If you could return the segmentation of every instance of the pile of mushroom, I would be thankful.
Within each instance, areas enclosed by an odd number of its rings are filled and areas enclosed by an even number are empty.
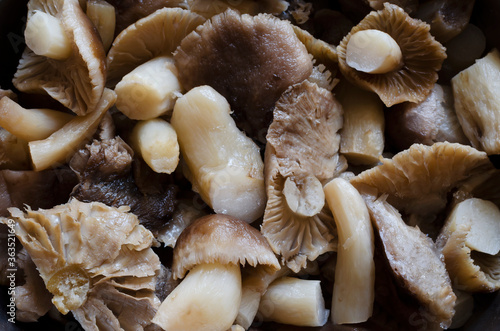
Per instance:
[[[306,327],[344,324],[369,329],[448,329],[466,324],[480,293],[500,291],[500,171],[495,168],[500,146],[500,53],[485,36],[475,1],[358,0],[334,2],[293,0],[200,1],[29,0],[25,32],[26,46],[9,86],[0,87],[0,244],[16,235],[18,248],[14,253],[22,280],[14,287],[18,321],[35,322],[42,318],[77,322],[84,330],[262,330],[285,324]],[[0,275],[5,276],[8,261],[1,255]],[[470,42],[470,50],[464,51],[462,45]]]

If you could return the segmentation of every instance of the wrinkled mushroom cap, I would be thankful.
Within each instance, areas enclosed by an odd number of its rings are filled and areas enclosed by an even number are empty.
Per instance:
[[[108,53],[107,59],[108,71],[108,86],[113,86],[126,74],[136,67],[155,57],[162,55],[171,55],[180,44],[182,39],[206,20],[203,17],[195,13],[179,8],[162,8],[147,16],[139,20],[122,31],[116,38]]]
[[[27,46],[21,58],[13,80],[15,87],[21,91],[31,93],[46,93],[77,114],[84,115],[94,110],[98,103],[103,93],[106,77],[105,53],[99,36],[93,25],[81,8],[77,0],[51,0],[47,1],[31,0],[28,4],[28,16],[37,10],[47,13],[60,19],[64,29],[72,43],[72,54],[67,60],[55,60],[35,54]]]
[[[445,49],[429,32],[430,28],[428,24],[408,16],[402,9],[395,5],[385,3],[383,10],[371,12],[342,40],[337,49],[340,70],[345,77],[354,84],[377,93],[387,107],[406,101],[415,102],[422,102],[430,92],[438,77],[437,71],[441,68],[442,63],[446,57]],[[355,70],[346,64],[346,49],[351,36],[357,32],[369,29],[380,30],[390,35],[397,43],[402,51],[402,68],[383,74],[370,74]]]
[[[186,90],[202,85],[210,85],[227,99],[231,106],[238,127],[254,138],[264,141],[266,130],[272,119],[272,108],[281,95],[288,87],[309,77],[312,71],[312,61],[305,47],[296,36],[290,23],[267,14],[260,14],[256,16],[240,15],[235,10],[229,10],[213,17],[195,30],[184,39],[174,55],[179,74],[179,80]]]
[[[243,221],[227,215],[219,214],[213,214],[199,218],[185,229],[178,238],[174,251],[173,264],[172,268],[174,279],[182,278],[188,270],[192,269],[195,265],[213,263],[230,264],[228,263],[245,265],[247,263],[251,266],[264,265],[268,266],[272,269],[276,270],[280,270],[280,265],[273,252],[264,238],[259,231]]]

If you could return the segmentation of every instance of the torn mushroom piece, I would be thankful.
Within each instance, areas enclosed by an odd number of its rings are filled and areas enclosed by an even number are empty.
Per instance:
[[[500,289],[500,210],[496,205],[489,201],[476,198],[471,198],[458,203],[451,212],[437,240],[437,245],[442,251],[448,271],[456,287],[469,292],[492,292]]]
[[[136,216],[128,212],[127,208],[112,208],[99,203],[83,203],[73,199],[66,204],[57,206],[51,209],[34,211],[28,208],[25,213],[16,208],[9,209],[15,222],[15,233],[33,260],[47,288],[53,295],[52,302],[61,313],[66,314],[71,311],[78,322],[86,329],[94,329],[115,330],[120,328],[127,329],[142,329],[149,325],[159,305],[159,301],[155,294],[155,278],[160,268],[159,258],[151,249],[153,235],[140,224]]]
[[[107,55],[107,86],[114,87],[120,80],[125,75],[138,66],[156,57],[164,55],[170,56],[180,44],[184,37],[205,21],[203,17],[187,10],[179,8],[162,8],[130,25],[117,36]]]
[[[167,330],[226,330],[230,328],[237,316],[242,294],[240,264],[244,265],[248,262],[249,266],[266,265],[272,270],[280,269],[279,263],[271,249],[258,230],[252,227],[243,221],[226,215],[216,214],[200,218],[183,231],[174,248],[173,267],[174,278],[182,278],[189,269],[189,272],[183,280],[163,302],[152,322]]]
[[[396,105],[386,112],[386,124],[388,140],[398,151],[409,148],[412,144],[417,143],[431,145],[436,142],[442,142],[459,143],[465,145],[471,144],[464,134],[453,105],[453,90],[448,86],[442,86],[436,83],[431,92],[423,102],[417,103],[406,102],[401,104]]]
[[[438,78],[437,72],[446,56],[444,47],[436,41],[429,32],[429,26],[425,23],[410,17],[402,9],[395,5],[385,3],[383,10],[372,12],[363,19],[342,41],[337,48],[340,69],[343,75],[351,82],[363,88],[377,93],[387,107],[406,101],[421,102],[426,98]]]
[[[15,87],[21,91],[31,93],[46,93],[55,99],[78,115],[84,115],[94,111],[100,101],[104,88],[106,76],[105,53],[100,39],[91,22],[82,10],[77,0],[64,1],[60,0],[46,1],[30,0],[28,4],[28,17],[25,35],[27,46],[23,54],[13,80]]]
[[[452,289],[450,278],[434,242],[417,228],[406,225],[398,211],[385,200],[386,195],[380,196],[376,189],[362,186],[358,188],[368,208],[373,223],[383,246],[386,258],[397,280],[421,305],[425,311],[426,320],[428,323],[427,328],[432,329],[437,327],[446,328],[450,325],[455,312],[454,308],[456,297]]]
[[[268,199],[261,231],[275,252],[283,257],[283,263],[296,272],[306,265],[307,260],[315,260],[319,255],[336,249],[336,231],[332,216],[325,204],[323,189],[323,183],[338,175],[347,165],[345,159],[338,154],[340,139],[338,132],[342,126],[342,108],[330,92],[306,81],[292,87],[284,93],[276,104],[273,122],[269,128],[265,155],[266,187]]]
[[[173,55],[179,72],[179,78],[182,85],[187,90],[200,85],[209,85],[226,98],[234,111],[233,116],[239,128],[255,139],[264,142],[267,128],[272,119],[272,108],[281,95],[290,85],[301,82],[311,75],[313,65],[306,48],[296,36],[290,23],[266,14],[260,14],[256,16],[240,15],[235,10],[228,10],[223,13],[215,16],[187,36]]]

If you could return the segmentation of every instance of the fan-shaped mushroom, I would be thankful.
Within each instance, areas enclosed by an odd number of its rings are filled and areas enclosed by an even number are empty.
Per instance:
[[[429,24],[411,18],[402,9],[395,5],[385,3],[383,10],[372,12],[363,19],[342,41],[337,48],[340,69],[343,75],[354,84],[377,93],[387,107],[406,101],[415,102],[423,101],[430,91],[438,78],[437,72],[446,56],[444,47],[436,41],[429,33]]]
[[[233,111],[236,124],[250,136],[264,142],[267,128],[272,119],[272,108],[283,92],[291,85],[302,81],[311,75],[312,63],[305,47],[296,36],[290,23],[266,14],[260,14],[256,16],[240,15],[235,10],[229,10],[221,14],[215,16],[186,37],[174,54],[181,84],[188,90],[199,85],[210,85],[227,99]]]
[[[324,208],[325,202],[322,183],[334,177],[343,170],[346,165],[345,159],[338,154],[340,139],[338,132],[342,126],[342,108],[329,91],[320,88],[315,84],[306,81],[292,87],[284,93],[276,104],[273,122],[269,128],[265,157],[266,185],[268,200],[262,226],[262,232],[276,253],[282,255],[283,261],[291,269],[296,272],[305,266],[307,260],[314,260],[321,254],[335,249],[336,242],[335,226],[330,212]]]
[[[66,204],[57,206],[52,209],[34,211],[29,209],[24,213],[16,208],[9,209],[15,222],[15,233],[33,260],[47,288],[53,295],[52,301],[59,311],[65,314],[71,311],[77,320],[86,328],[99,328],[110,330],[121,328],[128,329],[142,329],[150,324],[159,304],[158,298],[154,295],[155,285],[155,275],[159,272],[160,264],[159,259],[151,249],[153,235],[140,224],[136,216],[127,212],[127,208],[112,208],[99,203],[83,203],[74,199]]]
[[[26,42],[28,46],[23,54],[13,80],[15,87],[21,91],[32,93],[46,93],[77,114],[82,115],[94,111],[103,93],[106,75],[105,55],[102,43],[92,24],[81,8],[77,0],[52,0],[48,1],[30,0],[28,4],[28,18],[26,32]],[[50,44],[60,39],[60,51]]]
[[[216,214],[201,217],[183,231],[174,248],[173,267],[174,278],[182,278],[189,269],[190,271],[183,280],[162,303],[153,321],[166,330],[226,330],[230,328],[236,318],[241,299],[241,276],[239,264],[256,266],[261,264],[275,270],[280,268],[279,263],[271,249],[258,230],[241,220],[226,215]]]

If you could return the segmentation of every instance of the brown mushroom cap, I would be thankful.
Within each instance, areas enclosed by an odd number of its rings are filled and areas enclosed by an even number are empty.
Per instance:
[[[290,23],[266,14],[260,14],[256,16],[240,15],[235,10],[229,10],[219,15],[215,16],[190,34],[184,39],[174,55],[181,83],[186,90],[202,85],[210,85],[227,99],[231,106],[237,125],[251,137],[264,141],[265,133],[272,118],[272,108],[281,95],[289,86],[302,81],[312,73],[312,62],[306,48],[296,36]]]
[[[387,107],[406,101],[415,102],[422,102],[430,92],[438,77],[437,71],[441,68],[442,63],[446,56],[445,49],[429,32],[430,28],[428,24],[410,17],[402,9],[395,5],[385,3],[383,10],[372,12],[363,19],[342,41],[337,48],[340,69],[343,75],[354,84],[377,93]],[[355,70],[346,64],[346,49],[351,36],[357,32],[370,29],[374,29],[382,31],[390,35],[397,43],[401,49],[403,64],[401,68],[384,74],[370,74]]]
[[[28,17],[36,10],[42,11],[60,19],[64,29],[72,43],[72,54],[67,60],[55,60],[36,54],[26,46],[13,80],[15,87],[21,91],[32,93],[46,93],[77,114],[84,115],[94,110],[100,99],[104,89],[106,73],[105,54],[100,38],[91,22],[82,10],[77,0],[54,0],[50,1],[32,0],[28,3]]]
[[[108,77],[107,86],[113,86],[126,74],[136,67],[155,57],[162,55],[171,55],[178,45],[179,46],[184,37],[205,21],[203,17],[190,11],[179,8],[162,8],[130,25],[117,36],[107,55]]]
[[[288,1],[280,0],[241,1],[241,0],[236,1],[218,0],[187,0],[187,5],[188,9],[207,18],[214,16],[223,12],[229,8],[234,9],[243,14],[257,15],[259,13],[269,13],[275,15],[279,15],[289,7]]]
[[[227,215],[219,214],[213,214],[199,218],[184,230],[177,240],[174,252],[172,271],[175,279],[184,277],[185,273],[196,265],[203,263],[242,264],[247,263],[254,267],[260,264],[266,265],[275,270],[281,269],[279,263],[264,237],[263,237],[259,231],[243,221]]]

